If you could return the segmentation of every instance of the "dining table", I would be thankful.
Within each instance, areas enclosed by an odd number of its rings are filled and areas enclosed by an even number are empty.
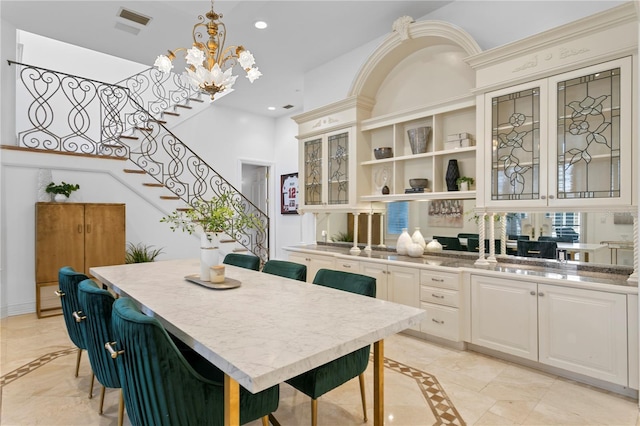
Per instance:
[[[366,346],[373,344],[374,425],[384,425],[384,338],[417,325],[427,317],[422,309],[233,266],[225,265],[225,279],[240,285],[234,288],[214,289],[196,283],[200,269],[199,259],[177,259],[135,264],[92,267],[90,273],[119,296],[132,298],[145,314],[157,318],[168,331],[183,341],[224,373],[224,411],[225,425],[239,425],[239,386],[256,393]]]

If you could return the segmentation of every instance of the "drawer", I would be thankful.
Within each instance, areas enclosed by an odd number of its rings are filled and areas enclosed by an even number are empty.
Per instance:
[[[338,258],[336,259],[335,260],[335,269],[337,270],[355,273],[359,273],[359,263],[358,261],[348,260]]]
[[[444,306],[436,305],[429,303],[421,302],[421,309],[424,309],[427,313],[427,319],[421,323],[421,332],[454,341],[460,341],[459,313],[458,309]]]
[[[458,308],[459,304],[459,295],[458,291],[439,288],[422,285],[420,292],[420,300],[423,302],[433,303],[433,304],[450,306]]]
[[[445,288],[449,289],[458,290],[459,288],[459,273],[451,273],[427,270],[422,270],[420,277],[421,284],[433,287]]]

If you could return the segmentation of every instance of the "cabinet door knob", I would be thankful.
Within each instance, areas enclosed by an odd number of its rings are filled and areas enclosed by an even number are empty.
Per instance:
[[[530,295],[535,296],[536,294],[536,292],[532,290],[531,292],[530,290]]]
[[[438,320],[434,318],[432,318],[432,321],[435,323],[440,324],[444,324],[444,321]]]
[[[432,276],[431,280],[435,282],[444,282],[444,279],[440,279],[434,278]]]
[[[351,268],[351,265],[347,264],[343,264],[343,267],[347,268]]]
[[[553,199],[556,197],[554,195],[550,195],[549,198],[549,199]]]
[[[82,224],[78,224],[78,233],[82,233],[83,229],[83,228]]]
[[[547,199],[546,198],[545,194],[544,196],[543,194],[540,198],[543,200]]]
[[[540,297],[544,297],[544,293],[543,292],[539,292],[538,294]]]
[[[442,299],[445,297],[442,295],[440,295],[434,294],[432,292],[431,296],[435,298]]]
[[[92,225],[88,224],[86,226],[86,231],[87,233],[91,233],[91,226]]]

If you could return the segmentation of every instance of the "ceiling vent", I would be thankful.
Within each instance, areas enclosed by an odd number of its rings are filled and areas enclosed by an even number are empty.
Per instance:
[[[282,107],[282,108],[286,109],[290,109],[293,108],[293,105],[288,104]]]
[[[118,15],[120,17],[144,26],[148,24],[151,18],[138,13],[128,9],[120,8]]]

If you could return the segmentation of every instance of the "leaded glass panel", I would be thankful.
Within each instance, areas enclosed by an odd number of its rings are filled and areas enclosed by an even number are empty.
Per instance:
[[[492,98],[492,141],[491,194],[492,200],[528,200],[539,199],[540,195],[540,92],[539,88],[534,88]]]
[[[620,137],[620,68],[610,70],[559,82],[557,86],[558,103],[557,130],[557,197],[561,199],[600,198],[620,197],[620,160],[621,162]]]
[[[305,205],[322,205],[322,139],[316,139],[314,140],[306,141],[304,144],[305,177],[304,175],[305,193]]]
[[[328,201],[329,204],[348,204],[348,181],[349,177],[348,172],[348,132],[339,134],[328,137],[328,190],[329,188]]]

